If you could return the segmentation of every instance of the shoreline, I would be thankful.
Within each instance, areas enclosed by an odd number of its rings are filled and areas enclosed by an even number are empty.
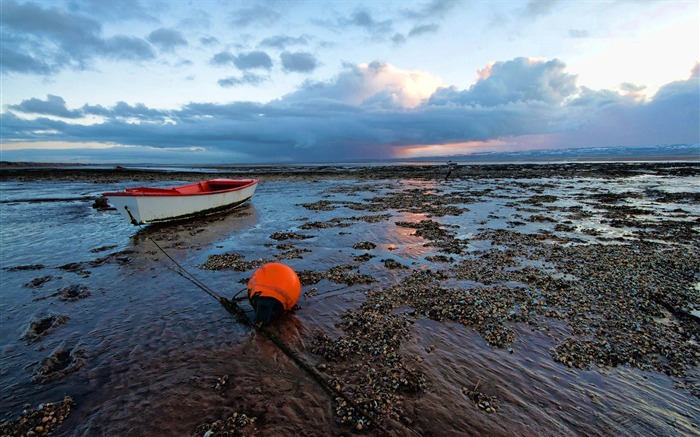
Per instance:
[[[4,166],[0,167],[0,181],[75,180],[93,180],[100,183],[128,180],[139,180],[148,181],[169,180],[210,179],[223,177],[240,178],[256,177],[262,180],[276,180],[309,178],[313,179],[328,178],[369,180],[406,178],[427,179],[445,179],[449,173],[450,178],[536,178],[557,176],[576,177],[614,177],[637,176],[641,173],[668,176],[700,176],[700,162],[674,162],[555,163],[515,163],[446,165],[387,165],[347,167],[334,165],[308,166],[257,166],[219,167],[221,171],[213,172],[200,171],[195,166],[190,170],[169,170],[126,168],[68,168],[58,165],[54,167],[32,166],[12,167]]]
[[[40,246],[43,252],[65,246],[83,225],[97,231],[82,249],[40,265],[17,265],[5,271],[18,296],[16,331],[30,323],[25,312],[62,309],[53,316],[33,320],[31,346],[17,340],[18,362],[43,361],[38,389],[27,383],[20,398],[58,400],[45,394],[66,387],[76,405],[59,431],[61,435],[142,433],[179,435],[223,430],[273,434],[318,430],[318,435],[381,434],[382,427],[400,436],[408,428],[427,434],[500,434],[619,433],[628,425],[655,435],[669,432],[672,411],[675,431],[697,430],[700,424],[691,412],[700,405],[698,377],[700,325],[692,308],[697,310],[698,236],[700,194],[689,178],[678,184],[672,177],[700,177],[700,164],[656,163],[518,164],[470,166],[446,178],[448,166],[421,166],[254,168],[256,177],[269,182],[248,208],[208,219],[134,231],[107,213],[94,223],[72,219],[71,214],[93,217],[91,210],[75,201],[37,206],[64,213],[48,216],[69,218],[60,226],[37,226],[56,246]],[[176,274],[159,273],[161,258],[145,240],[145,232],[194,267],[205,282],[227,287],[269,260],[288,263],[299,273],[304,292],[299,309],[270,327],[324,377],[366,410],[361,412],[326,394],[275,350],[248,333],[205,296],[193,295]],[[244,167],[231,174],[178,171],[55,168],[0,170],[0,181],[58,181],[82,182],[77,186],[211,177],[252,177]],[[48,356],[55,344],[78,337]],[[261,376],[260,363],[276,372]],[[122,313],[135,321],[125,326]],[[207,311],[194,312],[197,303]]]

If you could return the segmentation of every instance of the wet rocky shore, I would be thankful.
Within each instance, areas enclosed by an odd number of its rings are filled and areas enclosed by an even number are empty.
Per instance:
[[[276,179],[310,179],[339,178],[376,180],[410,178],[443,179],[447,177],[482,178],[599,177],[618,177],[633,176],[640,173],[670,176],[697,176],[700,171],[700,164],[696,162],[665,162],[569,163],[469,164],[455,164],[435,165],[431,164],[401,165],[383,165],[365,166],[359,165],[273,166],[258,165],[250,166],[215,167],[218,172],[212,173],[191,169],[172,169],[165,171],[137,167],[85,168],[70,166],[45,166],[41,164],[21,164],[5,162],[0,165],[0,181],[7,180],[29,181],[42,180],[92,180],[98,182],[124,181],[129,180],[149,181],[203,179],[222,177],[253,177],[265,180]]]
[[[576,163],[431,166],[237,168],[214,174],[130,169],[0,168],[0,181],[89,181],[100,184],[128,181],[190,180],[223,177],[259,177],[263,183],[344,181],[295,204],[295,211],[281,228],[267,231],[254,256],[232,247],[210,253],[196,268],[205,274],[234,273],[245,277],[267,261],[293,263],[302,282],[303,299],[293,315],[306,325],[294,342],[297,352],[336,393],[326,398],[333,423],[308,435],[452,435],[481,432],[504,436],[518,430],[524,435],[620,433],[626,428],[613,415],[638,408],[637,399],[621,406],[615,392],[624,378],[668,382],[678,397],[671,413],[631,420],[639,431],[686,434],[700,433],[700,190],[690,182],[663,188],[658,181],[696,181],[700,176],[699,163]],[[230,381],[238,380],[234,373],[207,375],[215,381],[209,388],[226,408],[190,427],[192,435],[269,435],[274,432],[307,429],[303,419],[287,429]],[[40,384],[56,380],[87,365],[81,351],[65,347],[36,374]],[[148,237],[185,251],[204,223],[147,229]],[[79,275],[107,263],[129,267],[130,253],[105,247],[91,263],[60,266]],[[37,435],[46,434],[46,414],[26,414],[1,424],[2,435],[26,435],[30,420]],[[29,324],[25,337],[32,344],[68,323],[72,314],[52,314]],[[62,287],[51,298],[73,301],[91,298],[88,288]],[[38,273],[25,287],[36,288],[52,280],[38,266],[13,266]],[[270,333],[285,340],[289,323],[267,326]],[[319,262],[314,258],[332,238],[334,255]],[[428,405],[445,395],[454,408]],[[325,308],[336,316],[315,327]],[[490,367],[475,356],[501,362]],[[452,416],[453,424],[439,421]]]

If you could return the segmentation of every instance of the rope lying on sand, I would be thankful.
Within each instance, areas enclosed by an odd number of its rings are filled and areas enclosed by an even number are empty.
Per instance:
[[[168,254],[148,233],[144,232],[148,239],[178,268],[173,270],[192,283],[204,292],[216,300],[231,314],[235,317],[237,321],[246,325],[253,329],[276,346],[303,371],[321,387],[327,394],[341,398],[357,412],[361,414],[370,421],[374,416],[344,393],[334,387],[318,372],[301,358],[297,352],[292,349],[277,336],[264,328],[262,325],[253,323],[235,299],[230,300],[209,288]],[[388,436],[390,432],[376,421],[370,422],[366,425],[373,426]],[[404,425],[405,429],[416,435],[417,433]]]

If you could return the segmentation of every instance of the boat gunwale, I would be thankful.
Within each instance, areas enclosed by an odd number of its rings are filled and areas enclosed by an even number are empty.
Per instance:
[[[254,186],[259,183],[259,179],[227,179],[221,178],[202,181],[168,188],[148,187],[144,186],[140,187],[128,188],[123,191],[115,192],[105,192],[102,196],[109,197],[113,197],[117,196],[124,197],[180,197],[203,196],[208,196],[228,193],[242,190]],[[248,182],[241,185],[225,189],[185,193],[178,191],[180,189],[199,185],[205,182],[210,183],[223,183],[232,181],[241,182]],[[144,191],[146,190],[154,190],[152,191]]]

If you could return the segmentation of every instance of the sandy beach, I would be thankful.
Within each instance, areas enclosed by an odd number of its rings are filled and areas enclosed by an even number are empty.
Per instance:
[[[1,435],[12,435],[250,435],[697,435],[700,426],[700,163],[671,162],[463,165],[256,167],[219,168],[215,171],[0,166],[3,195],[2,318]],[[139,228],[127,223],[113,211],[99,211],[91,206],[101,192],[142,184],[159,185],[218,177],[258,177],[261,184],[251,203],[237,210],[200,220]],[[267,262],[283,262],[295,269],[303,285],[298,308],[264,328],[310,368],[305,370],[268,337],[239,321],[180,275],[152,240],[210,287],[232,298],[257,268]],[[250,315],[248,302],[240,305]]]

